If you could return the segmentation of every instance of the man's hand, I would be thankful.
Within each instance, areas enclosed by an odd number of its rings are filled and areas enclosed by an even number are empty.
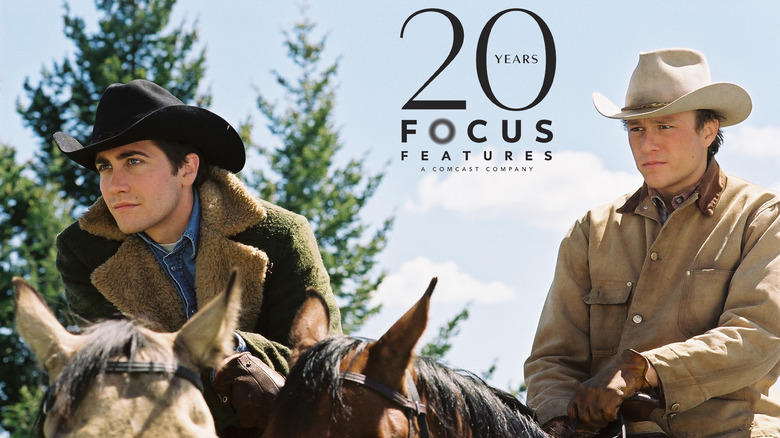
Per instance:
[[[616,363],[598,373],[593,377],[581,384],[568,406],[568,414],[570,418],[581,421],[585,425],[594,429],[599,429],[618,418],[618,411],[624,400],[638,392],[652,388],[646,377],[650,365],[646,358],[632,350],[626,350],[621,354]]]

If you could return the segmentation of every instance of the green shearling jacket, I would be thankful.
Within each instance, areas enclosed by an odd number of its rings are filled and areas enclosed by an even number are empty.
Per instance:
[[[244,289],[238,330],[252,353],[284,375],[288,372],[289,338],[292,322],[305,297],[305,289],[312,285],[324,296],[329,308],[330,333],[341,333],[340,316],[313,232],[304,217],[254,197],[234,174],[215,168],[199,189],[202,210],[198,252],[196,258],[196,296],[200,307],[224,290],[233,267],[237,267]],[[81,325],[120,315],[147,321],[148,326],[156,331],[173,332],[182,327],[186,319],[180,299],[172,284],[145,242],[137,235],[126,235],[119,230],[102,197],[76,222],[64,230],[57,238],[57,267],[66,286],[66,296],[70,311]]]

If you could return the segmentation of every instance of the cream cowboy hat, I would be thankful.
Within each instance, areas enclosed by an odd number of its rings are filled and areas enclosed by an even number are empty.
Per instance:
[[[592,98],[597,111],[606,117],[626,120],[653,117],[700,109],[710,109],[722,117],[721,126],[734,125],[746,119],[752,110],[751,98],[744,89],[734,83],[712,83],[707,62],[703,54],[692,49],[664,49],[640,54],[639,62],[631,78],[623,108],[618,107],[601,93],[594,92]]]

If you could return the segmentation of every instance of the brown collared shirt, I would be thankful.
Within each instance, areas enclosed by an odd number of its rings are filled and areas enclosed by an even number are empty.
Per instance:
[[[689,198],[696,193],[698,193],[698,187],[702,180],[700,179],[698,182],[682,193],[672,197],[670,208],[667,208],[667,206],[660,194],[656,189],[648,187],[648,195],[650,196],[658,211],[662,226],[666,221],[670,214],[686,201]]]
[[[716,160],[710,159],[708,166],[699,182],[691,189],[690,193],[686,192],[673,198],[673,205],[671,211],[665,211],[666,207],[659,207],[659,214],[661,218],[662,225],[671,213],[691,196],[698,194],[698,199],[697,204],[701,212],[706,216],[711,216],[714,212],[715,207],[726,184],[726,176],[720,171],[720,167]],[[653,194],[657,195],[656,191],[648,187],[646,183],[626,201],[624,205],[617,209],[617,213],[626,213],[633,212],[637,207],[645,198],[649,197],[653,200]],[[677,199],[682,195],[682,199]]]

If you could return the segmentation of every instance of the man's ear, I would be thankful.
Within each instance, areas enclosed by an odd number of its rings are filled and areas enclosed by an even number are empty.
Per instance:
[[[194,153],[190,153],[185,156],[185,160],[179,170],[180,174],[184,177],[184,180],[186,184],[190,185],[194,184],[195,179],[198,173],[200,163],[200,159],[198,154]]]
[[[719,129],[720,123],[720,119],[714,118],[704,124],[702,128],[701,133],[704,137],[704,144],[705,142],[708,148],[715,139]]]

